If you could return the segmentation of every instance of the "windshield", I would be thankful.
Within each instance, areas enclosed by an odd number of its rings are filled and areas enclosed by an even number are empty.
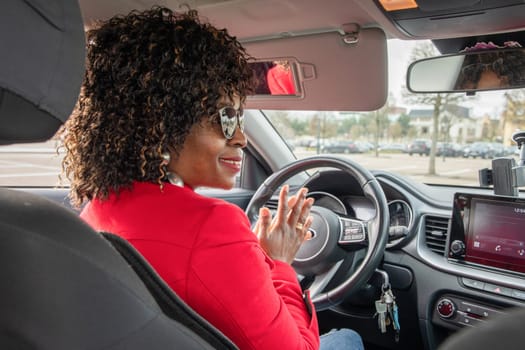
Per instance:
[[[468,97],[465,93],[443,94],[411,94],[405,86],[407,68],[414,59],[435,56],[439,54],[428,41],[413,41],[389,40],[388,46],[389,60],[389,95],[386,105],[377,111],[367,112],[335,111],[264,111],[298,158],[320,153],[345,154],[370,170],[385,170],[408,176],[419,182],[431,184],[446,184],[468,186],[479,186],[478,170],[491,167],[491,159],[497,157],[519,157],[518,149],[511,139],[511,135],[525,119],[524,114],[525,89],[483,92]],[[57,139],[45,142],[29,144],[0,146],[0,186],[48,186],[67,185],[67,181],[59,181],[61,154],[56,152]]]
[[[501,91],[485,91],[469,97],[465,93],[435,94],[411,94],[405,87],[407,67],[412,60],[438,54],[428,41],[420,42],[406,42],[391,39],[388,44],[389,56],[389,95],[386,105],[379,110],[370,112],[324,111],[263,111],[287,142],[297,158],[318,154],[344,154],[369,169],[390,171],[409,177],[416,181],[431,184],[443,184],[465,186],[480,186],[479,170],[491,167],[491,158],[506,157],[519,158],[518,148],[511,137],[521,120],[515,111],[509,110],[509,101],[524,101],[524,89]]]

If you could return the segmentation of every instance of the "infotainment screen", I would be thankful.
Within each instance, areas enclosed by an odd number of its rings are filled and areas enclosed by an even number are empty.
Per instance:
[[[450,225],[449,256],[467,263],[475,264],[518,272],[525,273],[525,199],[518,198],[457,193],[454,198],[454,204],[452,220]]]

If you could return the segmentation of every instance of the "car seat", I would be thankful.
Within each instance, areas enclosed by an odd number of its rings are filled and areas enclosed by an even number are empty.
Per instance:
[[[111,236],[111,241],[118,246],[118,250],[100,234],[94,231],[78,217],[76,213],[47,199],[22,190],[0,188],[0,349],[171,349],[236,349],[235,345],[187,306],[170,290],[142,257],[129,245]],[[41,141],[50,138],[71,113],[77,99],[84,71],[85,41],[81,15],[77,0],[3,0],[0,4],[0,41],[2,48],[0,59],[0,144]],[[126,260],[119,252],[126,252]]]

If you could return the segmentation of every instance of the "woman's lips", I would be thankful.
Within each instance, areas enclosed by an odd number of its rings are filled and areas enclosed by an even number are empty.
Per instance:
[[[236,158],[220,158],[219,161],[225,166],[236,171],[236,172],[240,171],[242,158],[234,157]]]

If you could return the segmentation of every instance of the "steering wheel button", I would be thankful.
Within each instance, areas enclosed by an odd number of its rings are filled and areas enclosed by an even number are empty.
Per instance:
[[[361,231],[357,228],[348,228],[346,229],[345,230],[345,235],[348,234],[357,234]]]
[[[339,239],[339,243],[343,244],[346,243],[351,243],[360,242],[364,240],[365,239],[365,235],[364,232],[352,233],[350,233],[344,232],[340,240]]]

